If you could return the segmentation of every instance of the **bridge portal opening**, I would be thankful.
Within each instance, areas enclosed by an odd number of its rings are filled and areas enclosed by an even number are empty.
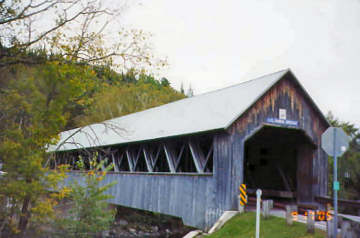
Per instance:
[[[264,126],[246,141],[245,146],[244,177],[244,181],[247,186],[250,193],[254,193],[255,189],[259,188],[263,190],[263,195],[267,197],[273,197],[295,199],[299,202],[307,202],[311,200],[312,191],[312,161],[316,147],[310,138],[305,134],[303,130],[288,128],[269,126]]]

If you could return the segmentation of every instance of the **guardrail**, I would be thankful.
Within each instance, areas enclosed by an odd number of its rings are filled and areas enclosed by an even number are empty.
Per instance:
[[[338,205],[341,207],[356,209],[357,210],[357,214],[355,215],[360,215],[360,201],[353,200],[339,199],[338,200]],[[328,196],[317,196],[316,198],[315,196],[315,201],[322,204],[326,204],[325,205],[329,203],[332,204],[333,202],[333,198]]]

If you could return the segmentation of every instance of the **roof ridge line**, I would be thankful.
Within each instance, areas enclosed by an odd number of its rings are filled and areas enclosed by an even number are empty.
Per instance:
[[[283,73],[290,71],[290,69],[289,68],[285,68],[287,69],[280,70],[273,73],[267,74],[265,74],[261,76],[251,79],[238,83],[225,87],[217,89],[207,92],[194,96],[194,97],[201,96],[205,94],[207,94],[215,92],[224,90],[229,88],[234,87],[241,85],[258,80],[263,79],[261,78],[267,77],[272,75],[277,74],[281,72],[285,72]]]
[[[192,97],[188,97],[178,100],[167,103],[153,107],[149,108],[139,111],[116,117],[100,122],[89,124],[91,125],[96,124],[100,124],[103,122],[109,121],[110,120],[114,120],[119,118],[128,116],[146,111],[156,109],[166,105],[172,104],[179,103],[186,100],[190,100],[194,98],[198,97],[212,93],[220,91],[227,89],[245,84],[251,82],[262,79],[262,78],[267,77],[272,75],[277,74],[281,72],[285,72],[283,73],[290,71],[290,69],[289,68],[285,68],[287,69],[280,70],[276,72],[268,74],[265,74],[261,76],[235,84],[222,88],[221,88],[207,92],[197,95],[196,95]]]

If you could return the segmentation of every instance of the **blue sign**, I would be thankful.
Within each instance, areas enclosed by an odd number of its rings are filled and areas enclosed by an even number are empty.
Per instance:
[[[291,120],[287,120],[275,118],[267,118],[267,120],[266,121],[270,123],[285,125],[292,126],[298,126],[298,121]]]

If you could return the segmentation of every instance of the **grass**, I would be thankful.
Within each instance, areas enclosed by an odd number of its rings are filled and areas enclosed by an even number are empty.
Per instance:
[[[265,220],[261,218],[260,227],[260,238],[325,238],[325,232],[318,230],[316,230],[315,234],[306,234],[306,224],[294,222],[292,226],[287,225],[285,219],[271,216],[269,219]],[[243,214],[237,215],[230,220],[219,230],[208,236],[202,236],[205,238],[255,238],[255,220],[256,220],[254,212],[248,212]]]

